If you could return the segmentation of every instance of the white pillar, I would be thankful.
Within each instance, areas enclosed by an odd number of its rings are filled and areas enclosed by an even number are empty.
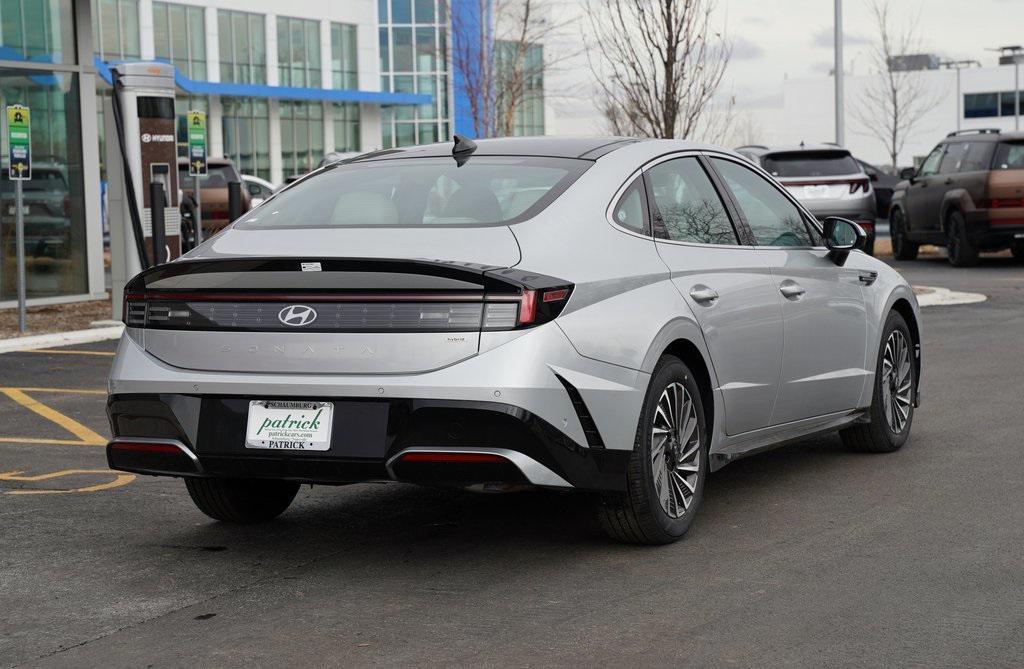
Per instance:
[[[281,153],[281,137],[280,108],[279,101],[275,99],[268,100],[269,128],[269,141],[271,182],[276,185],[282,183],[284,179],[283,166],[283,161]]]
[[[333,117],[334,119],[334,108],[332,103],[328,102],[323,103],[323,124],[324,153],[325,155],[335,150],[335,139]]]
[[[204,12],[205,34],[205,43],[207,66],[206,80],[212,82],[220,82],[219,25],[217,11],[216,7],[205,7]],[[227,35],[224,39],[229,39],[231,35]]]
[[[225,156],[223,129],[223,109],[220,96],[212,94],[209,98],[209,108],[207,120],[207,126],[209,147],[209,155],[215,157]]]
[[[139,0],[138,7],[139,28],[140,42],[140,54],[142,60],[153,60],[155,56],[154,25],[152,0]]]
[[[274,14],[265,14],[265,36],[267,63],[267,84],[273,86],[280,85],[278,66],[277,21],[277,16]]]
[[[360,151],[367,152],[378,150],[382,148],[381,108],[379,105],[367,104],[360,104]]]

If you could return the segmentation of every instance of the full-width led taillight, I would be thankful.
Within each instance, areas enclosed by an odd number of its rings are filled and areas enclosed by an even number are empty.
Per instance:
[[[431,463],[451,463],[474,464],[499,463],[507,462],[506,458],[499,455],[488,453],[458,452],[440,452],[412,452],[404,454],[400,459],[404,462]]]

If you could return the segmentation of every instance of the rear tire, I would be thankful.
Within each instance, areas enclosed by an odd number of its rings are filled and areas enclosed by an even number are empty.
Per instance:
[[[916,260],[919,250],[919,244],[907,240],[906,235],[906,231],[905,218],[902,210],[897,208],[893,210],[890,216],[890,233],[893,255],[896,260]]]
[[[949,214],[947,222],[947,232],[948,238],[947,249],[949,262],[956,267],[969,267],[978,264],[978,250],[971,242],[967,236],[966,221],[961,212],[954,210]]]
[[[891,311],[883,329],[877,360],[872,403],[867,411],[870,422],[849,427],[840,431],[841,439],[848,448],[855,451],[880,453],[896,451],[904,445],[908,438],[913,420],[916,395],[916,367],[913,340],[905,319],[897,312]],[[902,366],[904,360],[909,367]]]
[[[1024,261],[1024,243],[1016,243],[1011,246],[1011,252],[1014,258],[1018,260]]]
[[[298,492],[299,484],[290,481],[253,479],[192,478],[184,479],[190,496],[198,509],[211,518],[224,522],[244,524],[271,521],[287,509]]]
[[[620,493],[608,493],[603,496],[597,512],[600,524],[609,537],[625,543],[642,544],[667,544],[680,539],[688,530],[700,506],[708,471],[708,450],[709,436],[699,389],[691,372],[683,362],[674,356],[666,355],[661,358],[652,376],[642,409],[633,450],[627,470],[627,491]],[[669,412],[682,420],[670,419]]]

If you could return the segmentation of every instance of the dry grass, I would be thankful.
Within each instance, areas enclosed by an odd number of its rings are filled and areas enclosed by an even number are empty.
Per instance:
[[[30,307],[27,311],[27,335],[31,335],[87,329],[93,321],[112,319],[111,304],[109,300],[91,301],[57,305]],[[17,309],[0,309],[0,338],[9,338],[19,336],[17,325]]]

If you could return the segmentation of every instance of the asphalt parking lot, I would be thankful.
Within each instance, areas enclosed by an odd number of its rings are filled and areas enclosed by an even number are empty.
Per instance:
[[[734,463],[711,477],[701,513],[685,541],[656,549],[609,544],[592,522],[586,498],[536,493],[486,496],[390,484],[304,489],[291,509],[272,525],[233,528],[209,521],[192,506],[180,481],[121,475],[105,470],[104,386],[114,342],[0,356],[0,666],[178,666],[547,665],[828,666],[1021,666],[1024,662],[1024,354],[1024,265],[995,257],[972,270],[956,270],[939,258],[897,265],[913,283],[986,293],[986,303],[925,309],[923,399],[908,446],[892,455],[847,454],[836,436],[810,441]]]

